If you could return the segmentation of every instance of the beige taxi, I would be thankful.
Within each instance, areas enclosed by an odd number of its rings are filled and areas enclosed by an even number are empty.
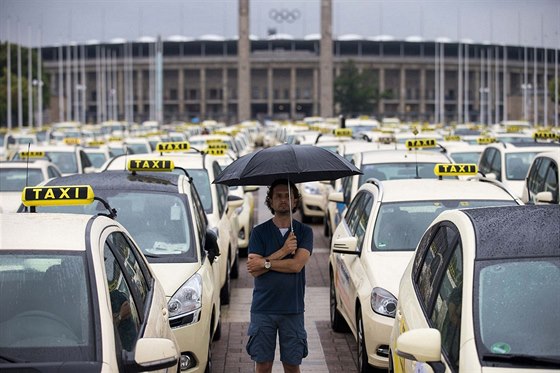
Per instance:
[[[439,164],[431,171],[443,179],[422,179],[388,180],[369,179],[362,185],[349,205],[343,219],[336,229],[333,235],[329,260],[330,288],[330,317],[333,330],[342,331],[349,327],[357,342],[357,356],[360,372],[367,372],[371,367],[387,368],[389,358],[389,339],[395,316],[398,295],[398,285],[404,271],[425,229],[442,211],[464,207],[474,207],[522,204],[506,188],[496,181],[489,181],[476,176],[468,180],[444,179],[443,176],[476,175],[476,165]]]
[[[103,215],[105,211],[94,215],[53,213],[12,213],[0,214],[0,311],[0,370],[23,371],[44,369],[60,372],[75,372],[91,370],[107,372],[136,371],[177,371],[179,359],[178,345],[169,325],[166,297],[161,284],[126,229],[116,221]],[[24,204],[33,208],[44,205],[71,205],[94,202],[93,190],[89,186],[68,187],[28,187],[22,192]]]
[[[560,313],[556,312],[560,304],[560,258],[558,254],[560,238],[560,206],[509,206],[445,211],[434,220],[424,234],[400,281],[398,302],[390,339],[390,357],[389,372],[396,372],[457,372],[461,373],[480,372],[510,373],[560,372]]]

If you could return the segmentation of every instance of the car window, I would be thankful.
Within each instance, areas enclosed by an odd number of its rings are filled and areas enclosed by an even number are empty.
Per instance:
[[[490,167],[490,173],[494,173],[496,175],[496,179],[500,181],[502,181],[502,165],[501,154],[498,150],[494,150],[494,155],[491,162]]]
[[[365,192],[359,192],[352,201],[344,218],[345,219],[351,234],[354,234],[358,220],[359,219],[361,206],[363,205],[363,200],[365,196]]]
[[[454,248],[450,259],[445,265],[443,275],[437,288],[439,289],[436,295],[432,313],[430,319],[432,326],[440,330],[442,347],[449,361],[453,371],[458,371],[459,355],[459,349],[461,325],[462,289],[463,279],[463,270],[462,247],[459,239]]]
[[[40,183],[44,180],[42,173],[40,169],[28,169],[22,168],[14,169],[16,168],[9,169],[1,169],[0,176],[0,191],[5,192],[18,192],[22,191],[24,187],[29,186],[34,186]]]
[[[493,148],[488,148],[486,149],[485,149],[480,159],[480,163],[479,165],[480,171],[486,174],[486,173],[490,173],[491,167],[491,162],[495,152]]]
[[[201,202],[196,189],[194,185],[190,184],[191,193],[194,210],[194,215],[195,225],[198,233],[199,241],[205,237],[207,226],[207,218],[205,213]],[[200,253],[201,257],[205,257],[206,253],[203,247],[200,247]]]
[[[510,153],[505,155],[505,162],[506,178],[510,180],[523,180],[526,176],[531,163],[534,158],[539,152],[520,152],[518,153]]]
[[[228,191],[228,187],[222,184],[215,184],[218,197],[217,201],[219,214],[221,217],[222,215],[225,211],[227,200]],[[214,175],[218,175],[220,174],[222,169],[218,163],[219,162],[214,162],[212,166],[213,168]]]
[[[430,314],[430,304],[437,278],[438,273],[445,263],[444,257],[451,247],[450,247],[457,234],[456,231],[445,225],[441,225],[428,247],[425,253],[421,267],[419,277],[416,285],[420,301],[428,315]]]
[[[130,278],[130,285],[135,295],[139,300],[138,306],[142,312],[146,303],[149,290],[147,281],[140,265],[137,254],[123,234],[119,232],[114,232],[107,239],[107,243],[113,250],[121,255],[123,259],[123,263],[127,278]]]
[[[193,178],[193,182],[197,190],[206,213],[211,213],[213,210],[213,201],[211,191],[210,178],[209,178],[207,170],[203,169],[188,169],[188,174]]]
[[[558,181],[559,179],[558,166],[555,162],[551,160],[549,164],[548,170],[546,176],[543,191],[550,191],[553,196],[553,203],[558,204]]]
[[[342,181],[343,201],[347,204],[349,204],[352,198],[352,190],[353,176],[349,176],[342,179]]]
[[[364,197],[360,205],[359,212],[359,216],[357,220],[355,230],[353,235],[357,238],[357,247],[360,251],[364,248],[362,246],[367,229],[368,221],[370,217],[374,198],[370,193],[365,193]]]
[[[110,246],[106,243],[104,248],[105,268],[109,292],[115,332],[118,335],[121,347],[127,351],[132,351],[138,338],[141,323],[137,307],[128,284],[126,280],[120,264]]]
[[[48,151],[47,155],[52,162],[58,166],[62,173],[78,173],[77,157],[74,152],[66,152]]]
[[[48,171],[48,176],[49,178],[60,177],[61,175],[59,171],[55,168],[51,166],[50,165],[47,169]]]
[[[534,198],[537,193],[542,190],[544,178],[546,173],[547,163],[548,165],[548,159],[541,157],[535,159],[529,171],[527,185],[529,193],[528,197],[528,201],[534,202]]]

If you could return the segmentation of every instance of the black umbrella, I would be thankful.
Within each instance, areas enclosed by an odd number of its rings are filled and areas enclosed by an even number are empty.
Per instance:
[[[286,179],[294,183],[298,183],[322,180],[332,180],[362,173],[357,167],[338,154],[317,146],[307,145],[296,145],[285,144],[263,149],[243,156],[231,163],[217,176],[213,182],[230,186],[245,185],[271,185],[276,179]]]
[[[317,146],[307,145],[296,145],[284,144],[263,149],[243,156],[231,163],[215,178],[214,183],[224,184],[229,186],[246,185],[269,185],[277,179],[287,179],[292,182],[297,183],[322,180],[334,180],[339,178],[363,173],[347,160],[338,154]]]

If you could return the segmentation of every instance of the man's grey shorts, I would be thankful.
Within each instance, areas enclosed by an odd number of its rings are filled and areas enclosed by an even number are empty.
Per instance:
[[[251,356],[251,359],[258,363],[274,361],[276,346],[276,337],[278,332],[280,348],[280,360],[284,363],[291,365],[300,365],[303,359],[308,355],[307,338],[307,334],[304,325],[304,313],[287,315],[277,314],[259,314],[251,313],[251,320],[248,331],[249,339],[246,348],[247,353]]]

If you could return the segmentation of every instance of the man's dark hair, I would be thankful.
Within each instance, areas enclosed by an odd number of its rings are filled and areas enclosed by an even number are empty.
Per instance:
[[[271,202],[272,196],[274,189],[277,185],[288,185],[288,180],[286,179],[276,179],[268,188],[265,203],[273,215],[275,211],[272,207]],[[291,192],[292,196],[296,198],[296,202],[292,208],[292,213],[296,212],[300,202],[301,196],[299,190],[293,182],[289,182],[291,188]]]

